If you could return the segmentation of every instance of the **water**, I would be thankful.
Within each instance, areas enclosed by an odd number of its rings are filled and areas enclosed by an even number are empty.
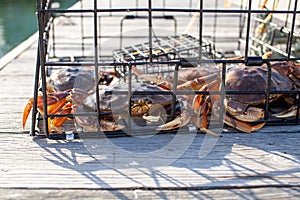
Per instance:
[[[0,0],[0,58],[8,52],[30,36],[37,31],[38,27],[37,26],[37,19],[35,14],[36,10],[36,0]],[[74,4],[78,0],[57,0],[60,4],[62,8],[67,8]]]

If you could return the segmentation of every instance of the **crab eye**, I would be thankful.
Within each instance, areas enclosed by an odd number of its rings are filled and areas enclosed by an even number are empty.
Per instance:
[[[147,98],[146,99],[145,97],[144,102],[149,103],[151,103],[151,100]]]
[[[138,100],[138,104],[144,104],[145,101],[143,99],[139,99],[141,100]]]

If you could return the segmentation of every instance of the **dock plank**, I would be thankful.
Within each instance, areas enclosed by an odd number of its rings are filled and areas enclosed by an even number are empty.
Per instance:
[[[160,163],[168,161],[169,157],[157,155],[156,159],[157,164],[149,168],[137,166],[118,168],[122,163],[129,164],[127,159],[109,152],[103,153],[113,157],[117,168],[111,168],[105,160],[98,159],[89,149],[85,141],[58,141],[38,138],[33,140],[27,135],[19,135],[1,134],[0,146],[2,146],[0,153],[0,188],[22,188],[26,187],[33,188],[58,188],[72,189],[76,188],[87,189],[140,188],[198,188],[249,187],[285,187],[289,186],[298,187],[300,174],[299,148],[294,148],[299,146],[298,133],[292,133],[281,134],[275,133],[255,133],[251,134],[231,133],[223,136],[205,158],[199,158],[199,150],[205,136],[201,134],[197,134],[193,142],[182,156],[177,159],[168,166],[160,166]],[[137,137],[115,138],[119,146],[137,145]],[[150,145],[155,145],[154,141],[158,143],[165,138],[165,135],[156,135],[154,140],[150,140]]]
[[[17,189],[13,190],[5,189],[0,189],[1,194],[0,197],[7,199],[14,199],[18,198],[31,199],[80,199],[141,199],[182,199],[183,197],[188,200],[191,199],[205,199],[209,198],[214,197],[214,199],[228,199],[229,196],[231,200],[232,199],[250,199],[254,198],[259,199],[295,199],[299,198],[299,188],[293,188],[295,187],[287,188],[284,187],[280,188],[260,188],[238,189],[229,189],[207,190],[143,190],[139,189],[131,190],[59,190],[61,189],[53,190],[39,190]]]

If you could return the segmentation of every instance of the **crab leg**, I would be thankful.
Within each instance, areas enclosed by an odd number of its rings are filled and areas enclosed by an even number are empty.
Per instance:
[[[225,115],[224,122],[228,125],[239,130],[243,132],[250,133],[254,131],[258,131],[260,129],[267,123],[265,122],[252,126],[249,124],[232,118],[227,115]]]
[[[289,108],[289,109],[279,113],[273,115],[276,117],[279,118],[284,118],[295,117],[297,114],[298,110],[298,106],[295,106],[295,105]]]
[[[259,35],[260,35],[264,32],[266,31],[266,24],[270,22],[273,16],[272,12],[271,14],[270,12],[265,19],[263,21],[256,29],[256,33]],[[261,9],[264,10],[262,9],[267,9],[266,5],[268,2],[268,0],[263,0],[265,1],[261,4]],[[279,0],[276,0],[273,5],[273,10],[276,10],[278,6]]]
[[[220,104],[220,96],[218,95],[210,95],[209,98],[211,102],[210,102],[206,99],[204,104],[199,102],[201,102],[201,100],[199,100],[200,95],[199,95],[194,98],[198,100],[193,102],[198,102],[199,106],[200,105],[199,113],[197,117],[198,119],[199,117],[199,122],[197,123],[197,127],[207,133],[209,132],[205,131],[206,129],[207,131],[207,117],[209,108],[212,104],[216,103]],[[266,122],[261,123],[256,125],[251,125],[248,123],[235,119],[232,118],[227,115],[224,115],[224,123],[241,131],[249,133],[260,129],[264,126]],[[218,91],[220,87],[218,80],[216,80],[208,84],[203,88],[202,87],[202,91]],[[261,114],[260,110],[256,110],[256,108],[252,108],[259,113],[253,113],[257,115],[251,116],[250,117],[249,121],[253,120],[252,118],[261,118]],[[198,109],[197,104],[195,106],[194,104],[194,109]],[[208,104],[208,103],[210,103],[209,107]]]
[[[254,107],[247,107],[247,105],[240,103],[237,101],[236,101],[225,99],[224,103],[228,113],[229,113],[237,119],[246,122],[254,122],[259,120],[263,118],[264,116],[264,111],[262,108]]]
[[[54,114],[58,112],[67,102],[66,99],[63,99],[59,101],[54,104],[47,107],[47,110],[48,114]]]
[[[59,127],[63,125],[68,118],[67,116],[64,116],[60,117],[56,117],[51,121],[51,125],[53,125],[48,127],[52,127],[56,131],[59,133],[63,133],[61,129]],[[65,104],[63,108],[62,107],[62,111],[58,114],[70,114],[72,110],[72,105],[69,101],[67,104]]]
[[[196,121],[195,123],[199,130],[205,133],[216,137],[220,137],[222,135],[218,133],[216,133],[208,129],[208,117],[207,117],[212,109],[212,105],[216,104],[219,105],[220,103],[220,96],[218,95],[197,95],[194,99],[193,104],[193,108],[195,112],[196,110]],[[201,91],[216,91],[220,90],[220,78],[219,80],[217,79],[204,86],[201,89]],[[203,102],[203,97],[205,98]],[[219,116],[219,112],[217,115]]]
[[[193,100],[193,109],[196,116],[195,117],[195,125],[199,128],[203,128],[207,129],[208,125],[208,121],[207,117],[209,113],[211,106],[211,99],[209,95],[208,95],[199,94],[195,96]],[[201,91],[208,91],[208,85],[204,85],[200,90]],[[212,84],[215,84],[215,82],[212,82]]]
[[[137,66],[132,66],[132,68],[131,68],[134,73],[138,76],[139,76],[145,80],[148,81],[158,84],[162,82],[163,82],[163,81],[162,77],[157,76],[150,74],[145,74],[140,70],[135,67]]]
[[[203,77],[197,78],[194,79],[186,82],[182,84],[177,87],[177,90],[191,90],[191,89],[195,91],[199,91],[206,83],[209,83],[215,80],[219,77],[217,73],[214,73]]]
[[[70,91],[66,91],[62,92],[50,93],[47,95],[47,104],[50,105],[54,105],[49,109],[49,113],[53,114],[54,113],[61,109],[63,102],[60,102],[60,101],[64,99],[69,95],[70,95]],[[30,99],[26,105],[23,112],[22,125],[23,128],[25,128],[25,125],[29,114],[32,108],[33,104],[33,98],[30,98]],[[37,99],[37,107],[42,114],[43,114],[43,96],[38,96]],[[59,102],[61,103],[57,104]]]
[[[117,131],[121,130],[125,128],[124,126],[120,125],[113,121],[101,120],[100,121],[100,125],[101,131]]]
[[[196,114],[195,119],[195,124],[199,130],[203,132],[204,133],[211,135],[215,137],[219,137],[222,135],[217,133],[216,133],[208,129],[208,117],[207,117],[210,111],[211,105],[210,97],[208,95],[207,98],[205,102],[200,108]]]
[[[189,98],[189,96],[181,96],[180,100],[183,104],[183,110],[181,114],[177,118],[170,122],[166,124],[159,126],[159,130],[170,130],[182,127],[183,126],[194,123],[199,129],[209,134],[211,134],[215,136],[220,136],[217,134],[213,133],[207,129],[207,120],[208,122],[207,117],[211,107],[210,96],[199,94],[200,95],[196,95],[193,99]],[[201,81],[200,77],[199,79],[190,81],[185,85],[179,88],[180,89],[187,88],[188,84],[194,84],[192,88],[196,88],[200,87],[200,86],[196,86],[196,82],[201,83],[201,88],[202,87],[201,91],[206,91],[210,89],[214,90],[215,88],[219,88],[219,82],[217,81],[213,81],[208,84],[204,86],[202,85],[206,82],[202,83],[203,79]],[[217,75],[213,74],[214,75],[210,77],[214,77]]]
[[[196,117],[195,124],[199,129],[203,128],[207,129],[208,127],[208,119],[207,117],[209,113],[211,105],[210,104],[209,99],[208,101],[209,96],[205,96],[207,97],[204,104],[200,106],[200,107],[196,112]]]
[[[191,103],[192,105],[191,99],[186,96],[182,96],[178,98],[179,100],[182,104],[182,110],[183,110],[180,115],[173,120],[165,124],[158,126],[157,130],[171,130],[179,128],[193,122],[194,118],[193,116],[193,112],[191,108]]]
[[[23,113],[22,124],[23,130],[25,127],[25,125],[29,114],[33,106],[33,103],[34,99],[32,98],[30,98],[24,109]],[[37,99],[37,108],[42,112],[43,112],[42,109],[43,105],[42,101],[43,103],[43,99],[42,96],[38,96]]]
[[[33,104],[32,101],[33,103],[33,98],[31,98],[26,105],[23,112],[22,125],[23,130],[25,127],[26,122],[29,114],[32,108]]]

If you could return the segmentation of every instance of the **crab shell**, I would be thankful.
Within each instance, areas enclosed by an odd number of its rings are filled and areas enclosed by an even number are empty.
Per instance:
[[[73,66],[75,67],[69,67],[58,70],[53,72],[50,77],[48,83],[53,87],[54,91],[64,91],[69,89],[78,88],[84,91],[88,91],[95,87],[94,70],[90,67],[79,67]]]
[[[218,68],[218,66],[213,63],[202,63],[202,64],[196,67],[188,68],[183,68],[178,71],[178,85],[182,84],[188,81],[192,80],[196,78],[203,77],[210,75],[213,71],[213,73],[218,73],[220,72],[220,68]],[[171,84],[174,80],[174,73],[170,73],[172,74],[169,74],[165,77],[166,81],[170,82]]]
[[[172,94],[166,94],[167,90],[156,85],[152,85],[143,83],[134,82],[132,86],[132,94],[133,95],[129,96],[127,84],[118,84],[111,87],[102,88],[99,92],[99,96],[100,112],[112,112],[112,114],[105,114],[100,116],[100,126],[103,122],[108,123],[115,124],[109,128],[109,126],[105,126],[105,131],[115,131],[119,129],[123,126],[116,123],[120,117],[128,117],[128,113],[129,105],[131,108],[131,116],[137,117],[142,119],[143,115],[148,115],[150,110],[151,106],[156,105],[151,110],[151,115],[159,114],[162,108],[166,114],[167,113],[170,112],[173,98]],[[95,93],[90,95],[79,104],[77,110],[79,112],[96,112],[96,98]],[[81,127],[96,127],[97,123],[97,118],[92,118],[89,116],[74,117]],[[158,93],[163,92],[160,94]]]
[[[107,91],[100,91],[100,105],[101,109],[106,110],[111,110],[112,108],[116,110],[123,109],[127,109],[130,102],[131,106],[133,106],[136,104],[141,104],[141,100],[146,104],[158,104],[164,106],[170,104],[172,101],[172,95],[160,94],[158,92],[166,92],[167,90],[156,85],[147,84],[143,83],[134,83],[132,86],[132,93],[131,97],[126,91],[128,91],[128,85],[124,84],[119,84],[111,88]]]
[[[254,66],[236,65],[229,67],[225,82],[226,97],[224,102],[227,112],[229,113],[237,119],[244,122],[254,122],[258,121],[264,117],[264,110],[263,106],[266,101],[266,96],[268,77],[268,66],[265,64],[261,66]],[[293,85],[289,77],[280,71],[271,68],[270,71],[271,73],[269,90],[274,91],[281,91],[293,89]],[[269,102],[272,102],[278,99],[283,94],[270,94],[269,98]],[[235,91],[242,92],[242,94],[229,94],[230,91]]]
[[[253,92],[256,91],[261,92],[266,91],[267,87],[268,74],[268,70],[267,65],[257,66],[249,66],[242,65],[235,67],[229,67],[225,82],[225,88],[226,92],[233,91]],[[244,104],[253,105],[263,104],[266,100],[266,94],[246,94],[248,95],[242,94],[226,94],[227,98],[231,100],[237,101]],[[277,70],[271,69],[271,75],[270,90],[279,90],[277,91],[289,90],[292,88],[292,84],[289,78],[279,73]],[[280,96],[273,93],[270,97],[270,101],[276,100]]]

